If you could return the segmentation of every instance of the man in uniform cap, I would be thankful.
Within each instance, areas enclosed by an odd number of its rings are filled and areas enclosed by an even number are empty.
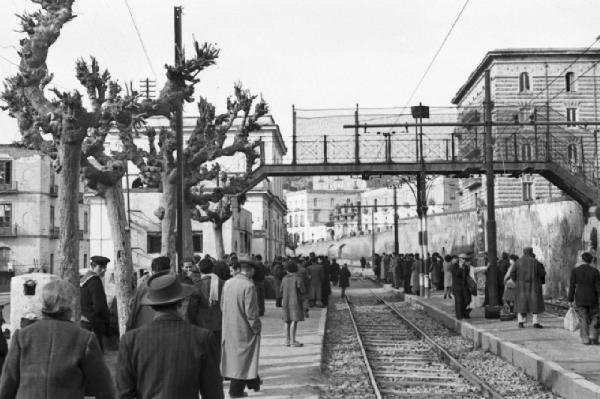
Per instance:
[[[151,323],[127,332],[122,338],[119,347],[116,375],[118,397],[123,399],[150,398],[197,399],[200,394],[203,399],[222,399],[224,395],[214,336],[209,330],[195,326],[184,320],[185,307],[183,302],[195,289],[191,286],[182,284],[174,273],[159,273],[149,278],[147,292],[142,300],[142,305],[151,306],[156,313]]]
[[[102,349],[103,349],[103,338],[108,332],[110,321],[108,304],[102,281],[106,271],[107,265],[111,260],[103,256],[91,256],[90,261],[91,268],[86,274],[80,282],[81,318],[81,326],[86,329],[93,332],[96,336]]]

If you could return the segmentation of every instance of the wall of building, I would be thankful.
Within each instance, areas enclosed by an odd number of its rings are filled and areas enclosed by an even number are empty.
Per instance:
[[[577,261],[578,252],[587,246],[584,237],[584,229],[589,230],[583,217],[580,206],[574,201],[548,201],[541,203],[499,207],[496,212],[498,245],[498,252],[514,253],[520,255],[524,246],[532,246],[539,260],[545,265],[547,273],[546,284],[544,288],[545,294],[553,296],[566,296],[570,271]],[[429,252],[451,253],[459,246],[469,245],[474,242],[477,229],[477,214],[473,211],[463,211],[435,215],[428,218]],[[331,241],[299,246],[296,250],[297,254],[307,254],[311,252],[326,254],[355,262],[362,256],[370,258],[372,247],[372,236],[367,235],[335,241]],[[419,249],[417,240],[418,218],[400,220],[399,231],[400,253],[418,253]],[[387,231],[375,235],[375,251],[379,253],[384,252],[393,252],[394,242],[394,231]]]

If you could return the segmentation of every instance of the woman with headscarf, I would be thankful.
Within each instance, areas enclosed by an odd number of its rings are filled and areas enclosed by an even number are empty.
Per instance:
[[[77,297],[75,289],[69,282],[57,279],[50,282],[42,288],[42,308],[43,318],[20,330],[15,330],[0,381],[0,398],[7,399],[21,398],[70,399],[83,399],[85,395],[94,396],[98,399],[115,398],[115,390],[113,380],[106,365],[97,339],[94,333],[83,329],[71,321],[73,301]]]

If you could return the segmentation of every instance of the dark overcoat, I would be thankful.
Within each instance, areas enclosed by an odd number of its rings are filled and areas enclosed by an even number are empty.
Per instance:
[[[110,321],[108,304],[102,281],[99,275],[89,270],[80,283],[80,288],[81,310],[82,320],[87,320],[93,327],[95,332],[106,335]]]
[[[339,286],[343,288],[348,287],[349,287],[349,283],[351,275],[351,273],[347,267],[343,266],[341,269],[340,273],[339,282]]]
[[[330,281],[336,286],[339,279],[340,270],[340,267],[338,263],[334,261],[330,266]]]
[[[515,312],[522,313],[541,313],[545,310],[542,292],[542,286],[545,281],[545,269],[541,263],[531,256],[525,254],[517,260],[511,273],[511,278],[516,284]]]
[[[600,271],[589,264],[581,264],[572,270],[570,278],[570,284],[568,294],[568,300],[571,302],[575,301],[575,306],[585,306],[596,307],[599,305],[600,291]]]
[[[155,314],[154,310],[150,306],[146,306],[141,304],[142,299],[148,291],[147,279],[139,284],[132,299],[129,317],[126,324],[126,331],[131,330],[150,323],[153,319]]]
[[[471,302],[471,294],[468,288],[467,280],[470,272],[470,269],[468,265],[461,267],[456,263],[450,264],[450,272],[452,276],[452,290],[454,295],[455,307],[455,314],[458,319],[462,318],[466,316],[465,311],[468,306]]]
[[[222,399],[224,395],[216,349],[217,344],[211,331],[192,325],[175,314],[167,313],[158,313],[155,319],[149,324],[128,332],[122,337],[119,347],[116,381],[120,399],[172,398],[185,399],[197,399],[200,393],[203,399],[211,398]]]
[[[277,298],[281,298],[281,286],[282,280],[284,277],[286,273],[284,269],[282,264],[279,262],[274,262],[272,266],[273,282],[273,288],[275,292],[275,297]]]
[[[315,263],[308,266],[307,270],[310,276],[310,282],[308,290],[308,300],[322,300],[322,285],[324,278],[324,274],[323,265]]]
[[[188,309],[188,319],[193,324],[207,329],[214,332],[222,330],[222,313],[220,305],[224,281],[219,278],[218,285],[218,301],[211,304],[209,300],[210,296],[211,279],[211,275],[203,275],[194,285],[195,291],[190,297]]]
[[[296,273],[288,274],[283,278],[280,289],[280,294],[282,298],[282,304],[283,318],[284,322],[297,321],[304,321],[304,312],[302,304],[302,299],[306,289],[302,280]]]
[[[94,334],[69,321],[52,319],[42,319],[20,330],[14,332],[0,381],[0,398],[5,399],[79,399],[83,399],[85,395],[94,396],[98,399],[115,398],[115,390],[113,381],[105,362],[97,340]]]

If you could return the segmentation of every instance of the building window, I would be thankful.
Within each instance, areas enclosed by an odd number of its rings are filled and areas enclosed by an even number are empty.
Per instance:
[[[8,160],[9,161],[0,161],[0,184],[3,184],[10,185],[12,181],[12,161]]]
[[[85,212],[84,213],[84,233],[88,233],[89,227],[89,216],[87,211]]]
[[[566,113],[567,118],[567,122],[572,122],[576,122],[577,119],[576,108],[567,108]],[[568,127],[575,127],[577,126],[573,123],[568,123],[567,126]]]
[[[330,207],[334,208],[332,207],[334,207],[334,198],[331,198],[330,201]]]
[[[193,251],[196,252],[203,252],[203,234],[202,230],[197,232],[193,232],[192,237],[193,247]]]
[[[50,226],[52,230],[55,226],[55,207],[51,205],[50,208],[50,216],[49,214],[50,220]]]
[[[0,204],[0,227],[9,227],[11,226],[12,218],[12,205],[10,204]]]
[[[374,199],[373,212],[377,212],[377,199]]]
[[[50,268],[49,273],[54,274],[54,255],[52,252],[50,255],[50,262],[49,260],[50,265],[49,270]],[[86,254],[84,257],[85,260],[85,256],[87,256]]]
[[[87,254],[84,254],[83,257],[83,268],[87,268],[88,267]]]
[[[316,197],[313,201],[313,206],[316,207],[318,206],[318,201]]]
[[[8,271],[8,265],[10,258],[10,248],[8,247],[1,247],[0,250],[0,270],[4,271]]]
[[[519,109],[518,119],[519,123],[530,123],[532,118],[532,112],[531,108],[527,107]]]
[[[577,164],[578,159],[577,148],[576,144],[569,144],[567,147],[567,158],[569,163],[572,164]]]
[[[567,92],[571,92],[575,91],[574,82],[574,73],[572,72],[567,72],[565,76],[565,91]]]
[[[532,190],[533,182],[529,181],[523,181],[522,184],[522,197],[523,201],[531,201],[532,199]]]
[[[521,160],[524,161],[531,161],[532,157],[531,145],[528,143],[521,145]]]
[[[522,72],[519,77],[519,92],[527,92],[531,89],[530,88],[529,76],[527,72]]]
[[[148,233],[147,236],[147,253],[149,254],[156,253],[160,253],[161,251],[161,234],[159,233]]]

